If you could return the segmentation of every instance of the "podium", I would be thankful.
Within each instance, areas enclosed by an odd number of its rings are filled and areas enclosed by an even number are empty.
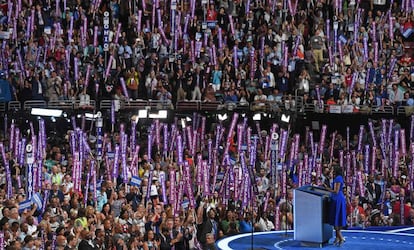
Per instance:
[[[303,186],[294,190],[293,210],[294,216],[294,240],[300,241],[304,243],[311,243],[322,244],[328,242],[333,234],[333,227],[329,223],[329,201],[331,193],[322,187],[308,186]]]

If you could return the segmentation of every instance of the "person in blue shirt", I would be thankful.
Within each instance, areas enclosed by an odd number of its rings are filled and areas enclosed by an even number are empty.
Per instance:
[[[374,78],[375,78],[376,71],[374,67],[370,61],[368,64],[367,62],[367,74],[366,79],[367,77],[367,83],[370,84],[374,82]]]
[[[376,102],[377,106],[382,106],[384,105],[386,100],[388,99],[388,95],[387,91],[385,87],[385,85],[380,85],[379,88],[378,87],[375,94],[376,98]]]
[[[0,74],[0,102],[8,102],[12,100],[12,98],[10,82],[6,80],[6,73],[3,71],[1,71]]]
[[[278,73],[278,78],[277,76],[276,83],[277,87],[282,94],[285,94],[289,89],[289,71],[288,73],[285,67],[283,70]]]
[[[386,73],[386,72],[385,68],[376,68],[375,73],[374,84],[375,82],[376,86],[378,86],[382,84],[384,79],[385,79]]]
[[[117,1],[112,0],[110,3],[110,7],[112,15],[112,19],[114,23],[118,23],[117,22],[119,18],[120,12],[120,7]]]
[[[219,91],[221,86],[222,78],[223,75],[221,70],[219,66],[220,65],[215,65],[215,69],[213,71],[212,75],[212,79],[213,87],[215,91]]]
[[[252,224],[252,217],[250,213],[248,212],[246,212],[244,218],[241,218],[240,220],[239,229],[240,233],[247,233],[252,232],[253,229]]]
[[[388,217],[388,216],[392,214],[392,204],[393,200],[392,198],[391,191],[390,190],[386,190],[382,201],[381,202],[382,206],[382,211],[383,215]]]
[[[233,89],[229,89],[229,90],[225,92],[225,94],[224,101],[226,102],[230,102],[234,103],[238,101],[238,98],[234,90]]]

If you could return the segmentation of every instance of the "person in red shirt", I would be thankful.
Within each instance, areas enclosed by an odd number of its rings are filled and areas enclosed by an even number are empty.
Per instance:
[[[214,4],[209,4],[209,7],[207,11],[207,15],[206,20],[210,22],[214,22],[217,21],[217,10],[216,12]]]
[[[63,62],[65,59],[65,48],[63,46],[59,46],[57,50],[55,51],[54,56],[55,60],[58,62]]]
[[[7,13],[8,11],[8,4],[7,3],[3,3],[1,4],[0,5],[0,11],[2,11],[2,13]]]
[[[359,205],[359,196],[355,196],[350,203],[347,204],[347,218],[348,224],[352,227],[357,226],[355,227],[360,227],[364,224],[366,216],[363,207]]]
[[[408,30],[411,29],[413,29],[414,27],[414,17],[408,17],[408,19],[407,17],[403,23],[403,33]],[[412,31],[409,33],[412,34]],[[406,38],[408,38],[407,36]]]
[[[347,68],[346,70],[345,77],[345,82],[347,87],[351,87],[352,83],[353,73],[351,68]]]
[[[404,215],[404,220],[405,221],[401,220],[401,202],[404,202],[405,192],[405,190],[400,188],[399,197],[395,202],[393,205],[392,213],[394,216],[393,215],[394,220],[394,224],[402,225],[406,224],[410,224],[410,212],[411,208],[410,205],[406,204],[403,204],[404,208],[404,212],[403,217]],[[399,221],[395,221],[396,218],[399,218]]]
[[[406,67],[411,63],[414,62],[413,58],[411,57],[409,53],[405,53],[400,59],[399,63]]]

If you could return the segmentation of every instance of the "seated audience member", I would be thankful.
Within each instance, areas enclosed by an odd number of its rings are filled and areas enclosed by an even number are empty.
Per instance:
[[[173,108],[172,101],[171,102],[172,97],[171,93],[167,90],[165,86],[161,85],[160,88],[160,89],[156,95],[158,100],[161,102],[161,108],[166,108],[171,109]]]
[[[258,88],[260,89],[257,89],[257,93],[254,97],[254,107],[252,107],[256,110],[264,110],[266,108],[267,96],[264,94],[263,93],[262,89]]]
[[[347,218],[348,224],[352,227],[363,227],[366,219],[365,212],[364,208],[359,204],[360,201],[359,196],[354,196],[356,197],[353,197],[351,202],[347,204]]]

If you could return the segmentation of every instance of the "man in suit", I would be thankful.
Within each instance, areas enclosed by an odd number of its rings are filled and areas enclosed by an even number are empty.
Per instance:
[[[381,186],[373,181],[375,180],[373,174],[370,174],[368,178],[368,182],[366,186],[366,196],[369,203],[374,207],[376,207],[381,196]]]
[[[216,213],[214,208],[210,207],[207,209],[208,204],[208,200],[204,200],[200,205],[197,211],[197,219],[198,223],[202,223],[197,225],[198,227],[197,238],[203,247],[203,249],[207,247],[209,245],[209,241],[207,238],[207,234],[214,236],[214,239],[217,239],[218,231],[218,225],[219,225],[216,219]]]
[[[326,91],[325,90],[324,99],[325,101],[333,97],[334,100],[337,101],[339,97],[339,91],[334,85],[334,84],[330,82]]]
[[[175,218],[170,217],[169,219],[168,217],[165,223],[165,229],[162,229],[163,233],[161,233],[165,236],[164,240],[170,244],[172,250],[184,249],[184,241],[183,234],[180,227],[177,227],[175,222]],[[177,217],[175,217],[179,220],[181,218]]]
[[[204,71],[202,71],[200,66],[196,66],[193,74],[192,81],[192,87],[191,85],[192,93],[192,100],[201,100],[202,93],[204,90],[204,84],[205,84],[203,76],[204,76]]]
[[[80,242],[78,246],[78,249],[81,250],[92,250],[97,249],[94,244],[92,240],[92,234],[87,230],[85,229],[81,231],[80,235],[82,240]]]
[[[265,36],[265,45],[267,45],[272,48],[274,45],[275,47],[275,33],[274,35],[273,30],[274,29],[270,28],[267,30],[267,34]]]
[[[217,250],[216,245],[215,247],[215,242],[214,235],[210,233],[209,232],[206,236],[206,243],[203,247],[202,249],[205,250]]]
[[[43,84],[40,78],[39,73],[34,73],[34,75],[30,77],[29,78],[30,83],[32,86],[32,99],[35,100],[44,100],[44,96],[43,95],[45,91],[44,88]]]
[[[329,167],[325,166],[323,169],[323,172],[321,177],[321,181],[322,185],[326,188],[332,188],[331,183],[332,173]]]

